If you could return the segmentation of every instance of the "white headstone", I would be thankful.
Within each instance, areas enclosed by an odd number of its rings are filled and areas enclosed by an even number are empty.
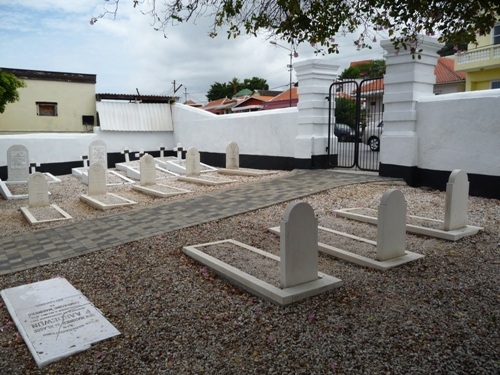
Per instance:
[[[101,195],[106,194],[106,171],[100,163],[96,162],[91,164],[88,170],[88,189],[89,195]]]
[[[109,321],[104,318],[99,310],[64,278],[55,278],[47,280],[2,290],[1,295],[12,318],[37,364],[40,368],[61,359],[90,348],[93,343],[121,334]]]
[[[188,149],[186,156],[186,176],[199,176],[201,172],[200,158],[200,154],[198,150],[196,148],[192,147]]]
[[[96,140],[91,143],[89,147],[89,165],[93,164],[94,163],[99,163],[106,169],[108,168],[107,155],[107,150],[105,142],[104,142],[100,140]]]
[[[7,151],[7,159],[8,177],[8,181],[27,181],[29,173],[29,154],[28,150],[25,146],[21,145],[12,145]]]
[[[280,276],[282,288],[286,288],[316,280],[318,279],[318,221],[315,216],[313,208],[307,203],[303,202],[297,202],[289,205],[284,212],[284,217],[280,227]]]
[[[238,169],[239,167],[239,148],[237,143],[233,141],[232,141],[227,145],[226,152],[226,168],[229,169]]]
[[[140,185],[156,185],[156,167],[154,158],[150,154],[146,154],[140,158]]]
[[[29,176],[28,183],[28,199],[30,207],[39,207],[48,206],[49,204],[48,184],[45,177],[42,173],[36,172]]]
[[[377,246],[377,252],[376,259],[380,261],[384,261],[405,255],[406,218],[407,208],[406,202],[403,193],[396,189],[389,189],[383,195],[378,210]]]
[[[467,173],[461,170],[454,170],[450,175],[446,190],[445,213],[444,226],[444,230],[447,231],[455,230],[466,227],[467,223],[468,198],[469,192],[469,185]]]

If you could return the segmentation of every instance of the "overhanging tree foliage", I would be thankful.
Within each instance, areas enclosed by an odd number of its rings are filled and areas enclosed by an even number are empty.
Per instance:
[[[17,78],[14,74],[6,72],[0,71],[0,113],[4,113],[7,103],[13,103],[19,100],[19,96],[18,89],[26,86],[25,82]]]
[[[152,17],[153,27],[166,33],[166,29],[171,25],[194,20],[202,16],[212,17],[213,23],[208,35],[215,37],[220,29],[227,30],[227,38],[236,37],[243,33],[256,35],[260,31],[265,30],[293,45],[307,42],[329,53],[339,53],[339,46],[335,38],[341,33],[359,33],[355,43],[358,48],[370,47],[371,42],[376,42],[378,32],[385,32],[396,47],[407,49],[414,53],[418,52],[418,36],[422,34],[438,35],[440,41],[457,45],[461,43],[472,43],[476,41],[477,34],[484,35],[490,32],[500,14],[500,2],[496,0],[473,1],[467,0],[343,0],[257,0],[253,1],[235,0],[133,0],[131,4]],[[99,15],[91,19],[91,25],[104,16],[116,17],[119,4],[124,0],[103,0],[111,6]]]

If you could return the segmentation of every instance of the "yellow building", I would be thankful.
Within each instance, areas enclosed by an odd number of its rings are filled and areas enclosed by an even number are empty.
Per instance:
[[[468,51],[466,51],[456,54],[455,70],[466,72],[466,91],[470,91],[492,89],[496,89],[500,88],[500,22],[498,22],[491,31],[489,35],[478,37],[478,45],[472,44],[468,46]]]
[[[26,83],[26,87],[18,89],[20,100],[14,103],[7,104],[5,111],[0,116],[0,134],[13,134],[51,132],[89,132],[96,123],[96,104],[95,93],[96,75],[90,74],[69,73],[0,68],[2,71],[12,73]]]

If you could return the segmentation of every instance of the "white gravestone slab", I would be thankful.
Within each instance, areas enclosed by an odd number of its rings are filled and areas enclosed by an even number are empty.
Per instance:
[[[7,151],[7,159],[8,177],[8,181],[27,181],[29,173],[29,154],[28,150],[25,146],[21,145],[12,145]]]
[[[469,185],[467,173],[461,170],[454,170],[450,175],[447,185],[446,192],[445,210],[444,229],[446,231],[450,231],[460,229],[466,227],[467,223],[468,198],[469,190]]]
[[[104,141],[96,140],[91,143],[89,147],[89,165],[97,162],[100,163],[106,169],[108,168],[107,155],[107,150],[106,145]]]
[[[289,205],[284,212],[284,217],[280,227],[280,274],[281,284],[283,288],[291,287],[313,281],[318,280],[318,221],[311,206],[304,202],[297,202]]]
[[[192,147],[188,149],[186,156],[186,176],[191,177],[195,176],[199,176],[201,172],[200,158],[200,154],[198,150],[196,148]]]
[[[48,206],[49,204],[48,184],[45,177],[42,173],[36,172],[30,175],[29,174],[28,185],[28,199],[30,207],[39,207]]]
[[[95,343],[121,334],[113,325],[102,316],[101,312],[64,278],[55,278],[39,282],[2,290],[0,293],[11,316],[37,364],[40,368],[66,357],[89,348]]]
[[[156,164],[154,159],[151,155],[147,154],[142,156],[140,160],[140,184],[144,186],[151,185],[156,185]]]
[[[101,163],[97,162],[91,164],[88,170],[88,189],[89,195],[99,195],[106,194],[106,171]]]
[[[226,148],[226,168],[229,169],[238,169],[239,167],[239,148],[237,143],[233,141],[231,141]]]
[[[376,260],[383,261],[399,257],[405,255],[406,217],[407,208],[405,198],[401,191],[394,189],[389,189],[383,195],[378,210],[377,243],[377,251]]]

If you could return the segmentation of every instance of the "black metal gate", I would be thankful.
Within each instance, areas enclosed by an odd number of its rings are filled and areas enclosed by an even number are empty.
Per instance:
[[[329,92],[328,144],[327,148],[330,166],[348,168],[356,167],[362,170],[373,171],[379,171],[379,161],[380,139],[383,127],[383,78],[370,78],[358,82],[354,80],[343,80],[334,82],[330,87]]]

